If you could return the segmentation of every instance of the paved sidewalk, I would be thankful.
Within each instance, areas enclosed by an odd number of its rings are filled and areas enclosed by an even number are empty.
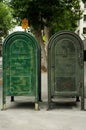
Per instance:
[[[65,99],[65,103],[63,103],[62,100],[60,100],[61,102],[57,103],[55,107],[52,110],[48,111],[47,110],[47,75],[46,73],[42,73],[42,98],[43,102],[40,103],[40,111],[35,111],[34,108],[34,103],[30,101],[33,100],[28,98],[29,97],[15,97],[15,102],[11,103],[9,97],[7,97],[7,110],[5,111],[0,111],[0,130],[86,130],[86,111],[81,111],[80,108],[80,103],[77,103],[77,105],[73,99],[70,99],[70,103],[69,100]],[[2,87],[0,87],[0,95],[2,95],[1,92]],[[1,103],[2,98],[1,96],[0,101]],[[1,109],[1,105],[0,103],[0,107]],[[85,107],[86,109],[86,106]]]

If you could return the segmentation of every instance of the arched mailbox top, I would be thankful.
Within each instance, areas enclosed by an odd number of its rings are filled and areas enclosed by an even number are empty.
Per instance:
[[[16,32],[14,32],[6,37],[6,38],[3,45],[3,54],[5,50],[6,52],[6,50],[9,51],[5,48],[8,48],[12,46],[12,44],[16,44],[19,43],[17,44],[21,44],[21,40],[22,41],[27,45],[27,44],[31,44],[32,48],[35,49],[40,49],[40,47],[35,38],[33,38],[35,37],[30,34],[26,32],[18,31]],[[19,41],[20,39],[20,43]],[[19,42],[17,42],[17,41],[18,41]],[[14,43],[14,42],[15,42],[15,43]]]
[[[50,49],[56,45],[56,43],[57,45],[59,41],[63,39],[65,40],[65,39],[69,40],[67,39],[71,39],[72,42],[73,40],[73,45],[74,43],[76,47],[76,39],[78,41],[77,44],[79,44],[80,47],[83,51],[84,49],[84,47],[83,42],[79,36],[75,33],[70,31],[62,31],[57,33],[56,33],[52,36],[51,37],[49,41],[48,48],[49,49]],[[73,37],[74,39],[75,40],[72,39]]]

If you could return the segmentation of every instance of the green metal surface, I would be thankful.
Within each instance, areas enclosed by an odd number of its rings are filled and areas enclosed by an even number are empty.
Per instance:
[[[52,36],[49,42],[48,47],[48,100],[49,104],[51,102],[51,98],[56,96],[75,97],[81,96],[83,100],[81,101],[84,102],[84,85],[83,80],[84,80],[83,76],[84,74],[83,67],[84,69],[83,62],[83,43],[79,36],[74,33],[67,31],[62,31],[64,32],[57,33]],[[82,105],[81,107],[83,107],[83,102]]]
[[[34,37],[29,34],[25,32],[15,32],[7,37],[4,43],[3,48],[3,104],[7,101],[5,101],[6,96],[35,96],[35,102],[37,103],[39,99],[39,93],[41,90],[39,81],[41,76],[38,77],[38,75],[42,75],[39,73],[40,65],[40,49],[39,45],[34,38]]]

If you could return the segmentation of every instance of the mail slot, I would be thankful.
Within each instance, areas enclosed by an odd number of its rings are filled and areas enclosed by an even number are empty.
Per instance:
[[[81,97],[81,109],[84,109],[84,68],[83,55],[83,51],[84,47],[83,46],[83,42],[78,35],[72,32],[68,31],[64,31],[57,33],[52,36],[49,41],[48,48],[48,106],[49,110],[51,107],[51,103],[54,98],[61,97],[67,97],[65,98],[73,97],[78,99],[78,97]]]
[[[41,87],[40,76],[41,78],[40,67],[40,47],[39,45],[33,36],[25,32],[15,32],[11,34],[5,39],[3,46],[3,106],[2,106],[4,110],[6,107],[6,96],[11,96],[11,100],[15,99],[14,98],[14,96],[33,96],[35,100],[35,109],[38,110],[39,106],[39,100],[41,97],[40,98]]]

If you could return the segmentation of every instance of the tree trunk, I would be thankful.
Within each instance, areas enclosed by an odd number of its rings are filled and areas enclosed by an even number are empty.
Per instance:
[[[35,36],[37,40],[41,47],[41,68],[43,71],[47,71],[47,57],[44,44],[42,38],[41,30],[38,31],[37,29],[34,33],[35,33]]]
[[[49,42],[50,34],[50,28],[49,28],[45,26],[44,29],[44,33],[46,37],[46,42],[45,47],[46,55],[47,57],[47,47]]]

